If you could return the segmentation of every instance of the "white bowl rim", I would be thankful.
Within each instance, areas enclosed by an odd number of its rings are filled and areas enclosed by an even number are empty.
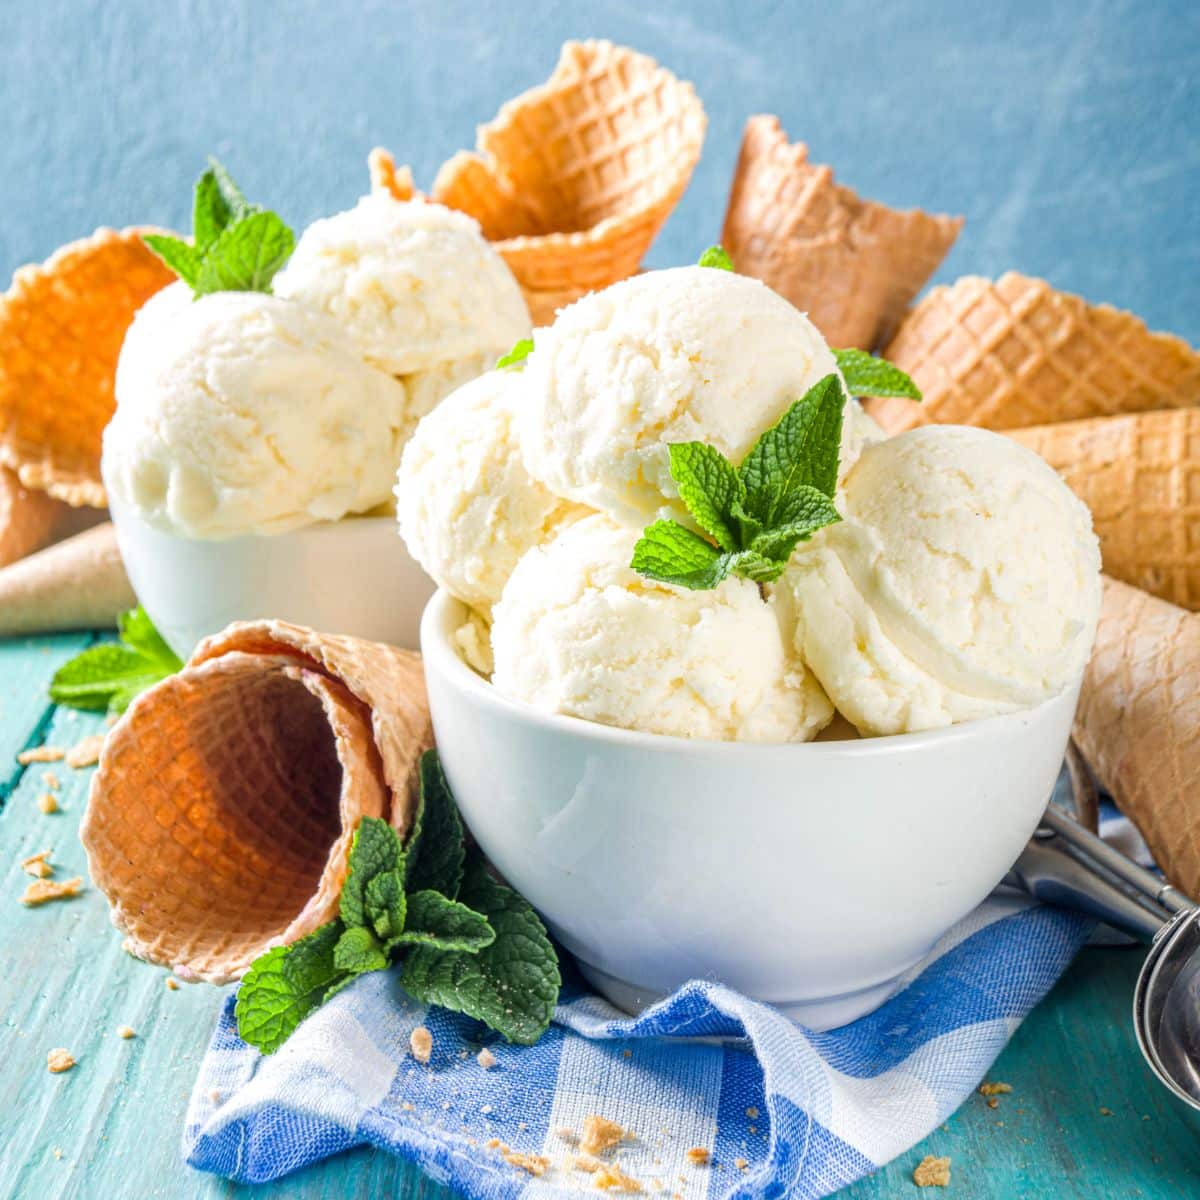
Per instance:
[[[465,663],[451,643],[448,617],[454,604],[467,613],[470,607],[440,587],[427,603],[420,621],[420,648],[427,672],[431,666],[458,690],[469,693],[487,705],[518,720],[576,738],[665,753],[701,753],[760,759],[772,754],[797,758],[814,755],[868,757],[906,751],[933,750],[961,741],[985,740],[1011,726],[1022,726],[1038,720],[1044,712],[1074,698],[1079,680],[1034,707],[919,732],[825,741],[772,743],[693,738],[637,731],[540,710],[526,702],[507,697]]]

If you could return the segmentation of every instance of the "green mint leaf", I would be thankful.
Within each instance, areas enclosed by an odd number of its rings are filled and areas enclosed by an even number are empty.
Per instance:
[[[239,1034],[243,1040],[268,1055],[282,1045],[305,1017],[315,1009],[340,982],[343,974],[335,963],[335,950],[343,931],[342,923],[335,920],[289,946],[273,948],[255,961],[243,979],[238,992],[235,1011]]]
[[[543,925],[526,901],[513,891],[493,880],[478,860],[466,871],[460,901],[485,917],[495,932],[495,941],[475,953],[442,950],[427,946],[417,946],[409,953],[403,968],[402,984],[414,998],[477,1018],[513,1042],[533,1045],[550,1024],[561,982],[557,957]]]
[[[778,522],[779,509],[789,493],[802,486],[814,487],[831,497],[836,487],[843,410],[845,398],[841,381],[833,374],[823,378],[789,408],[777,424],[763,433],[740,466],[739,473],[747,492],[745,510],[767,529]]]
[[[119,618],[120,644],[109,642],[90,647],[62,666],[53,677],[49,689],[50,698],[56,703],[86,711],[102,711],[123,712],[137,695],[178,671],[184,665],[162,639],[141,607],[124,614]]]
[[[670,444],[670,472],[678,488],[680,496],[692,516],[703,529],[716,540],[721,549],[731,552],[741,548],[740,532],[732,515],[735,506],[743,503],[747,494],[736,469],[716,448],[701,442]]]
[[[495,942],[496,934],[485,916],[432,890],[412,892],[408,897],[407,921],[403,931],[389,941],[389,950],[399,945],[429,945],[442,950],[458,950],[470,953],[476,953]]]
[[[525,338],[517,341],[509,352],[500,357],[495,364],[496,369],[523,368],[527,358],[534,348],[534,342],[532,338]]]
[[[728,574],[729,558],[696,533],[675,521],[659,520],[648,526],[635,546],[631,567],[647,578],[696,590],[714,589]]]
[[[290,228],[274,212],[260,211],[243,218],[225,228],[206,250],[193,289],[198,296],[224,291],[269,292],[273,277],[289,258],[295,245],[295,238]]]
[[[170,268],[181,280],[194,290],[199,276],[203,259],[202,253],[192,244],[172,236],[156,234],[145,234],[142,239],[146,246]]]
[[[389,964],[389,959],[380,941],[371,930],[363,927],[346,928],[341,934],[334,949],[334,963],[339,970],[355,975],[386,968]]]
[[[698,266],[721,269],[728,271],[734,271],[735,267],[730,257],[721,245],[712,245],[703,252],[698,261]]]
[[[420,794],[417,814],[408,844],[405,883],[406,891],[434,890],[452,899],[456,898],[462,881],[465,856],[463,826],[436,751],[431,749],[423,754],[420,763]]]
[[[230,213],[232,220],[237,221],[258,212],[262,211],[260,207],[249,203],[227,170],[215,157],[209,156],[209,168],[214,178],[223,201]]]
[[[386,820],[365,816],[361,820],[353,838],[348,863],[348,871],[340,897],[340,917],[347,927],[363,927],[369,924],[366,890],[371,881],[380,874],[395,871],[403,875],[405,855],[398,835]]]
[[[921,401],[922,394],[914,381],[904,371],[883,359],[857,349],[838,349],[833,352],[848,392],[854,396],[901,397]]]
[[[367,884],[364,895],[366,915],[370,925],[384,942],[397,936],[405,929],[407,906],[403,877],[397,869],[378,874]]]
[[[752,547],[730,556],[729,573],[758,583],[773,582],[782,574],[787,564],[786,555],[783,559],[767,556]]]
[[[819,529],[842,520],[833,502],[815,488],[805,487],[798,490],[788,498],[786,511],[781,516],[780,523],[760,534],[751,544],[750,549],[766,558],[786,564],[799,541],[807,541]]]
[[[215,169],[211,167],[202,174],[195,186],[193,201],[193,243],[198,253],[202,255],[230,223],[235,220],[235,210],[223,192]]]

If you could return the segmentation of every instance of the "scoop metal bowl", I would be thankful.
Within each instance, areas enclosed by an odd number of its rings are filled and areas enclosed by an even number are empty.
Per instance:
[[[1073,743],[1067,756],[1075,813],[1070,815],[1051,803],[1033,837],[1006,881],[1039,898],[1087,913],[1151,945],[1135,986],[1133,1009],[1135,1032],[1145,1060],[1164,1085],[1189,1105],[1200,1110],[1200,909],[1180,891],[1140,867],[1098,837],[1098,801],[1091,775]]]

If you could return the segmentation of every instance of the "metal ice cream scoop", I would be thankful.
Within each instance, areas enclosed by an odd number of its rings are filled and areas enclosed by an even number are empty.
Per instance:
[[[1005,881],[1041,899],[1087,913],[1151,945],[1135,988],[1133,1008],[1136,1037],[1146,1061],[1158,1078],[1181,1099],[1200,1110],[1200,908],[1177,890],[1097,837],[1098,805],[1092,777],[1073,743],[1067,756],[1076,816],[1069,815],[1051,803],[1040,826]]]

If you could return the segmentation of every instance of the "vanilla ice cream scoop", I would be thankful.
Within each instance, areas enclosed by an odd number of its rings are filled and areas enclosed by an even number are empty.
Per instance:
[[[522,372],[497,369],[463,386],[421,421],[403,453],[395,491],[400,531],[412,555],[437,583],[459,599],[488,614],[521,556],[529,549],[550,539],[562,525],[588,511],[556,496],[530,478],[521,460],[514,425],[523,390]]]
[[[314,222],[302,235],[286,267],[274,278],[275,295],[298,300],[335,318],[367,361],[391,374],[405,376],[465,360],[485,360],[478,373],[530,332],[531,322],[519,285],[500,255],[490,246],[474,219],[440,205],[420,201],[400,202],[385,193],[372,193],[350,210]]]
[[[402,383],[363,361],[331,318],[289,301],[256,292],[218,292],[194,299],[186,285],[177,282],[144,305],[126,335],[116,373],[117,412],[104,434],[103,475],[109,491],[157,529],[194,538],[222,538],[252,533],[269,534],[370,509],[388,500],[401,450],[408,393]]]
[[[644,522],[666,506],[678,508],[677,491],[669,475],[669,442],[705,440],[738,464],[761,434],[820,379],[838,370],[833,355],[815,327],[793,306],[759,281],[721,269],[688,267],[646,273],[586,297],[562,311],[552,327],[537,332],[526,370],[530,395],[522,414],[521,441],[529,472],[557,493],[631,523]]]
[[[503,693],[543,710],[646,732],[696,738],[766,742],[806,741],[832,718],[831,705],[786,640],[773,604],[763,600],[754,583],[730,577],[712,591],[692,591],[650,581],[629,567],[639,532],[596,514],[568,526],[550,544],[530,550],[519,562],[492,613],[493,684]]]
[[[844,521],[823,529],[797,551],[775,590],[776,601],[795,624],[795,644],[837,708],[865,734],[912,732],[1032,706],[1072,685],[1080,676],[1090,654],[1100,603],[1100,555],[1089,512],[1042,459],[1009,439],[982,429],[929,425],[867,447],[846,479],[840,502]]]

